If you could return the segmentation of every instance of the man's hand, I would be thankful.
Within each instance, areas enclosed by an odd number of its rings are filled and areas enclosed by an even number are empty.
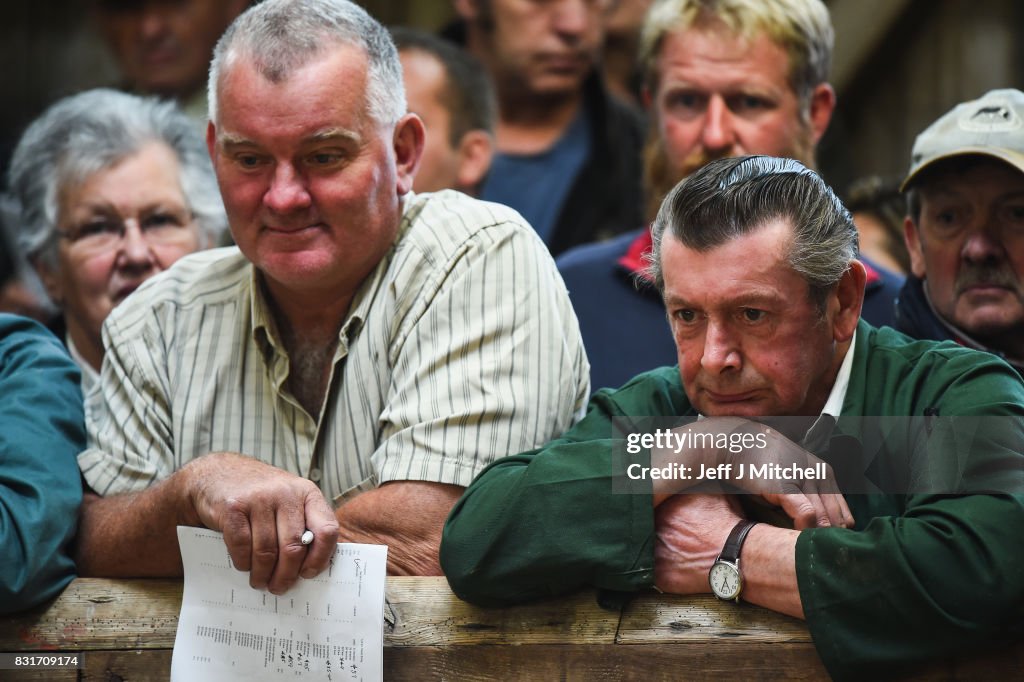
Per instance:
[[[758,494],[768,502],[781,507],[794,522],[794,528],[798,530],[813,527],[852,527],[854,523],[852,514],[839,488],[832,468],[815,455],[805,450],[777,430],[752,422],[746,430],[760,433],[768,445],[764,448],[748,448],[739,453],[727,453],[728,463],[746,465],[746,472],[753,465],[771,464],[787,469],[794,465],[802,469],[815,468],[818,463],[825,464],[825,480],[808,479],[774,480],[747,476],[741,480],[732,482],[750,493]]]
[[[707,575],[716,557],[720,554],[731,531],[740,518],[734,496],[691,494],[682,494],[671,498],[655,509],[655,527],[657,538],[655,549],[655,585],[665,592],[687,594],[711,592]],[[777,528],[758,523],[749,533],[741,551],[740,562],[743,575],[742,600],[799,618],[804,618],[796,577],[795,549],[799,531]]]
[[[684,594],[709,592],[708,571],[724,545],[732,529],[741,517],[737,504],[730,495],[677,494],[655,508],[655,529],[657,537],[654,551],[655,563],[655,584],[665,592]]]
[[[282,594],[295,583],[298,577],[313,578],[327,567],[338,539],[339,527],[333,511],[316,485],[308,480],[251,458],[231,453],[214,453],[192,461],[181,470],[188,475],[187,495],[200,521],[206,527],[223,532],[226,546],[236,569],[250,572],[250,586],[259,589],[266,588],[274,594]],[[306,528],[314,532],[314,541],[308,546],[301,544],[301,537]]]
[[[792,520],[797,530],[812,527],[852,527],[854,519],[839,489],[831,467],[775,429],[753,421],[737,417],[712,417],[675,430],[718,436],[722,434],[746,434],[748,442],[755,442],[754,447],[732,448],[684,448],[677,452],[673,449],[651,449],[652,467],[660,468],[671,462],[682,464],[694,472],[728,465],[733,477],[721,482],[762,497],[769,503],[780,507]],[[794,465],[802,469],[813,468],[820,463],[825,464],[825,480],[806,479],[778,480],[751,476],[752,466],[770,465],[788,469]],[[654,481],[654,502],[657,506],[670,495],[681,492],[702,482],[692,478],[686,481],[663,479]],[[737,475],[742,470],[744,474],[742,479]]]

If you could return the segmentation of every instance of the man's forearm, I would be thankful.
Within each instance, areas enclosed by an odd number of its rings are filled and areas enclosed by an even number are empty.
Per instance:
[[[356,542],[388,545],[388,573],[394,575],[442,575],[438,557],[442,528],[449,512],[464,490],[461,486],[415,481],[392,482],[361,494],[338,509],[336,513],[340,526],[339,542]]]
[[[180,576],[183,570],[176,531],[176,525],[202,525],[185,497],[183,475],[181,471],[143,491],[101,498],[93,493],[86,493],[81,509],[75,555],[79,574],[88,577],[141,577]]]
[[[750,532],[743,546],[740,561],[744,581],[743,600],[802,619],[804,615],[797,582],[795,559],[798,531],[779,528],[762,523],[755,526]]]

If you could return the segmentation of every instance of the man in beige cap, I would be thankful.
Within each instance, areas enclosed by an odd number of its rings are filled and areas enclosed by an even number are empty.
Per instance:
[[[905,236],[911,258],[911,272],[897,302],[896,327],[913,337],[953,341],[998,354],[1024,374],[1024,141],[1024,93],[1014,89],[988,91],[982,98],[958,105],[919,135],[914,144],[910,169],[901,189],[908,194],[908,215],[905,221]]]

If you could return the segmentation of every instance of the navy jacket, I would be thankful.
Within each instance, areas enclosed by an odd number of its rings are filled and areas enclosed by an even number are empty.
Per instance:
[[[942,322],[931,307],[924,292],[923,280],[910,275],[900,291],[894,306],[894,320],[892,326],[911,337],[919,339],[940,340],[950,340],[965,346],[992,353],[1006,360],[1005,354],[986,347],[963,335],[956,334],[953,329]],[[1024,377],[1024,366],[1007,361]]]

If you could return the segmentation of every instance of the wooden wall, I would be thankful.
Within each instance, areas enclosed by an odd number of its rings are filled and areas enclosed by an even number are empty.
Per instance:
[[[878,44],[867,51],[859,67],[843,78],[845,64],[839,60],[847,44],[854,43],[866,32],[852,22],[837,22],[836,59],[832,74],[838,74],[839,103],[832,125],[820,147],[819,163],[826,178],[841,191],[855,177],[869,174],[902,175],[908,167],[911,148],[916,134],[959,102],[979,97],[990,89],[1012,87],[1024,90],[1024,4],[1017,0],[912,0],[885,26]],[[834,17],[841,17],[845,9],[836,0],[830,3]],[[861,5],[861,11],[871,11],[871,1],[851,0]],[[881,0],[899,5],[898,0]]]

